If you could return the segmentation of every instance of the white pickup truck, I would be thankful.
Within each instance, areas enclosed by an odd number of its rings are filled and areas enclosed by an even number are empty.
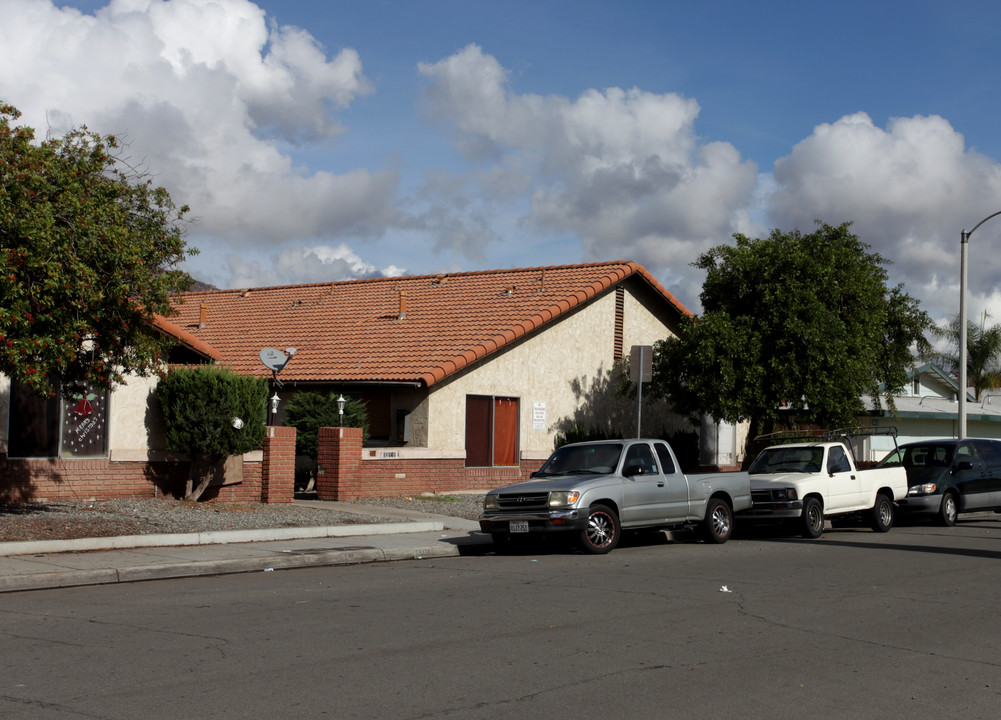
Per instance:
[[[849,443],[840,441],[819,441],[776,445],[763,449],[749,468],[752,493],[752,508],[743,515],[750,520],[784,520],[798,524],[804,538],[819,538],[825,529],[825,518],[862,512],[875,532],[888,532],[893,525],[895,501],[906,496],[908,488],[906,471],[901,467],[857,469]]]

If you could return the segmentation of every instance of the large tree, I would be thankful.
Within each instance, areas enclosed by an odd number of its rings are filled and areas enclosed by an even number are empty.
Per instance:
[[[81,127],[60,138],[35,143],[33,129],[13,124],[20,115],[17,109],[0,103],[0,371],[44,396],[56,392],[55,379],[66,390],[81,382],[108,390],[128,373],[149,374],[157,369],[165,339],[150,325],[153,315],[170,313],[169,296],[191,281],[176,265],[195,250],[187,249],[181,221],[188,207],[177,207],[165,190],[125,161],[115,136],[101,136]]]
[[[667,397],[681,412],[704,412],[719,420],[750,423],[750,439],[792,417],[826,426],[852,425],[865,410],[860,396],[884,397],[892,408],[892,394],[904,386],[912,360],[912,348],[926,349],[925,333],[932,327],[928,317],[901,287],[887,288],[886,261],[850,231],[850,222],[836,227],[820,223],[813,233],[773,231],[765,240],[735,235],[736,245],[719,245],[698,258],[693,265],[707,272],[701,296],[703,314],[682,322],[678,337],[659,342],[655,352],[654,389]]]

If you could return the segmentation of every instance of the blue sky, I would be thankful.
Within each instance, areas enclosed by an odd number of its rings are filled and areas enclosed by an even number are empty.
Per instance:
[[[189,241],[202,252],[188,263],[194,276],[223,288],[374,276],[546,265],[624,258],[640,262],[696,312],[702,277],[689,263],[736,232],[762,237],[773,228],[811,230],[816,217],[833,224],[851,220],[860,237],[893,262],[888,271],[939,321],[958,313],[959,232],[1001,208],[1001,144],[998,84],[1000,5],[986,2],[509,2],[401,1],[337,2],[218,0],[75,2],[0,0],[0,98],[20,108],[23,123],[57,133],[82,123],[102,132],[125,133],[134,151],[178,201],[193,207]],[[984,224],[971,241],[971,317],[985,310],[1001,322],[1001,224]]]

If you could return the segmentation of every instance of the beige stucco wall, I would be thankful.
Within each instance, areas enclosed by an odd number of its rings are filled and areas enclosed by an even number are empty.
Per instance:
[[[523,457],[545,457],[553,448],[557,422],[574,414],[594,382],[601,383],[614,364],[615,292],[611,291],[507,350],[478,363],[475,367],[432,389],[427,402],[427,447],[440,450],[462,449],[465,444],[465,404],[467,394],[518,398],[520,402],[520,448]],[[627,355],[632,344],[650,345],[671,335],[670,327],[627,288],[624,299],[623,328],[623,350]],[[625,436],[632,435],[635,425],[621,428]],[[538,410],[541,428],[534,423]]]
[[[115,388],[109,399],[109,449],[114,460],[117,454],[127,451],[131,454],[153,450],[162,450],[164,439],[159,413],[152,411],[153,394],[157,383],[157,377],[141,377],[129,376],[124,385]],[[150,447],[151,439],[155,446]],[[141,459],[136,456],[129,459]]]

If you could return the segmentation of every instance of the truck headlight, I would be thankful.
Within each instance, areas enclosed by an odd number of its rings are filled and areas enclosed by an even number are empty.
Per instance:
[[[563,507],[571,505],[576,502],[580,497],[580,493],[577,491],[556,491],[549,494],[549,507]]]
[[[917,496],[934,494],[937,489],[937,485],[934,483],[927,483],[918,485],[910,486],[907,493],[908,496]]]
[[[792,500],[796,500],[798,496],[797,491],[793,488],[782,488],[774,491],[774,499],[787,501]]]
[[[497,495],[487,494],[484,499],[484,510],[486,511],[499,509],[499,504]]]

